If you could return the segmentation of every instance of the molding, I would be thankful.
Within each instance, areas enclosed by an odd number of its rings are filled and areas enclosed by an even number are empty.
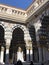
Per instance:
[[[40,12],[43,11],[44,8],[47,7],[47,5],[49,5],[49,0],[36,0],[32,3],[32,5],[26,10],[17,9],[18,8],[10,7],[10,6],[6,6],[6,5],[0,4],[0,17],[1,19],[11,20],[11,23],[13,20],[15,22],[25,23],[31,20],[33,17],[36,18],[36,16],[40,15]],[[39,13],[39,14],[38,13]],[[37,14],[38,14],[38,15]]]

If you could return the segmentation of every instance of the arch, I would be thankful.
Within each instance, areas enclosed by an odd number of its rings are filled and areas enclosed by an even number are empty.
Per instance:
[[[16,28],[19,28],[23,30],[24,34],[24,38],[26,45],[28,45],[28,41],[32,41],[30,36],[28,28],[26,26],[19,24],[15,24],[12,28],[12,32],[13,34],[13,30]]]
[[[5,26],[3,22],[1,20],[0,27],[1,25],[4,29],[4,31],[6,27]]]
[[[4,29],[0,24],[0,43],[4,43]]]
[[[4,30],[4,37],[5,39],[5,34],[6,28],[5,23],[2,21],[0,21],[0,27],[1,25]]]
[[[4,52],[3,50],[4,54],[4,59],[3,57],[5,63],[5,29],[6,29],[5,25],[3,21],[0,21],[0,51],[1,53],[1,49],[2,45],[4,48]],[[0,55],[1,55],[1,54],[0,53]]]
[[[36,37],[35,28],[32,24],[29,28],[29,33],[31,37],[33,45],[37,45],[36,42]]]
[[[15,55],[17,55],[18,47],[21,47],[22,50],[22,49],[24,54],[25,54],[26,57],[26,48],[25,47],[26,45],[25,45],[25,41],[24,41],[24,33],[22,29],[18,27],[18,28],[15,28],[13,32],[13,35],[12,35],[11,45],[10,45],[10,54],[9,55],[10,55],[10,59],[12,59],[12,57],[13,55],[12,54],[14,54],[14,57],[15,59],[13,59],[13,62],[15,62],[17,58],[15,57]],[[25,57],[24,60],[25,60]],[[11,54],[11,53],[13,53]]]
[[[1,55],[2,49],[1,48],[5,46],[5,42],[4,35],[4,29],[0,24],[0,58],[2,54]],[[4,58],[2,59],[6,60]],[[2,55],[4,56],[4,54]],[[4,53],[4,50],[3,51]]]
[[[23,29],[17,28],[15,29],[14,29],[12,37],[13,41],[18,41],[16,42],[18,43],[23,43],[24,39],[24,32],[21,30]],[[17,40],[15,40],[15,39],[16,39]]]
[[[32,46],[33,44],[32,48],[33,46],[33,60],[34,62],[38,62],[38,49],[36,39],[36,34],[34,25],[31,25],[29,28],[29,33],[31,37],[32,41]]]
[[[15,28],[19,28],[23,30],[23,31],[27,29],[25,29],[26,27],[20,24],[15,24],[12,29],[12,33]]]

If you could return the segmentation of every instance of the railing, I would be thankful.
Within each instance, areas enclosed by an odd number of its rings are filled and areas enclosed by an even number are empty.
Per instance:
[[[43,3],[44,4],[49,1],[49,0],[38,0],[34,1],[32,5],[27,9],[27,14],[29,18],[36,10],[37,12],[37,9],[41,7],[42,5],[43,7]]]

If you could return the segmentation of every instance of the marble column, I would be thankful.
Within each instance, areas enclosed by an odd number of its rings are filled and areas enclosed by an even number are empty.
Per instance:
[[[33,61],[33,51],[34,50],[30,49],[30,61]]]
[[[46,49],[47,48],[43,47],[43,60],[45,63],[46,59]]]
[[[9,51],[11,39],[10,37],[5,40],[6,42],[6,56],[5,63],[8,64],[9,64]]]
[[[1,60],[1,45],[0,47],[0,60]],[[1,62],[1,61],[0,61],[0,62]]]
[[[39,38],[39,32],[40,28],[42,25],[40,19],[37,21],[38,22],[34,24],[36,33],[36,40],[38,49],[39,55],[39,61],[41,64],[42,60],[42,48],[40,47]]]
[[[6,46],[6,59],[5,63],[7,63],[8,65],[9,61],[9,46]]]
[[[42,61],[42,49],[39,45],[38,49],[39,53],[39,63],[43,62]]]
[[[0,60],[2,60],[0,62],[4,64],[4,60],[3,62],[4,58],[4,47],[2,45],[1,50],[1,56]]]
[[[29,49],[27,47],[26,52],[26,60],[28,63],[29,59]]]
[[[46,61],[49,60],[49,48],[47,49],[46,50]]]

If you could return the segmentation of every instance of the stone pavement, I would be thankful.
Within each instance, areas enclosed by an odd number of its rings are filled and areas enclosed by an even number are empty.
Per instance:
[[[23,62],[23,65],[30,65],[30,63],[28,62]],[[0,65],[15,65],[13,64],[1,64],[0,62]],[[34,65],[41,65],[41,63],[34,63]],[[47,63],[47,62],[43,64],[45,65],[49,65],[49,62]]]
[[[23,62],[23,65],[30,65],[30,63],[28,62]],[[1,65],[15,65],[13,64],[0,64]],[[34,65],[42,65],[39,63],[34,63]]]

